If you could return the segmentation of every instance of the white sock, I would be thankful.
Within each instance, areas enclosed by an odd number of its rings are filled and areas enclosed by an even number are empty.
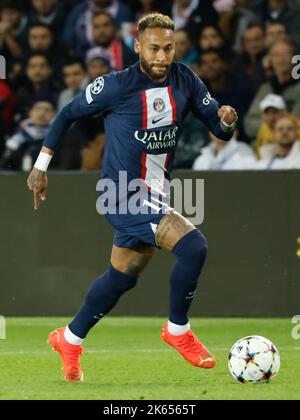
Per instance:
[[[82,338],[78,337],[71,332],[68,326],[67,326],[64,332],[64,337],[66,341],[70,344],[75,345],[81,345],[84,340]]]
[[[170,334],[175,335],[181,335],[185,333],[190,330],[190,324],[188,323],[184,325],[181,325],[175,324],[170,321],[168,321],[168,330]]]

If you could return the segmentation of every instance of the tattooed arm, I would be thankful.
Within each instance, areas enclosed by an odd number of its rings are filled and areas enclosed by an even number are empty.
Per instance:
[[[48,182],[47,173],[38,169],[34,168],[33,168],[29,176],[27,181],[27,185],[30,191],[33,192],[34,198],[34,209],[36,210],[39,208],[40,200],[44,201],[46,198],[46,194],[48,186]],[[41,151],[47,154],[51,156],[55,153],[52,150],[45,147],[43,147]]]
[[[49,131],[44,141],[42,150],[27,181],[28,187],[34,194],[34,208],[38,210],[40,199],[45,200],[48,183],[46,172],[52,156],[57,149],[60,142],[63,138],[68,129],[73,122],[82,118],[100,114],[106,111],[112,111],[117,104],[121,93],[119,77],[117,74],[109,74],[98,78],[86,88],[86,91],[76,96],[74,100],[64,107],[57,115],[52,123]]]

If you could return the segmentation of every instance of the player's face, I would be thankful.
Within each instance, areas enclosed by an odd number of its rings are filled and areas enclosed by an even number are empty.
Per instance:
[[[153,80],[158,82],[163,81],[166,77],[174,60],[175,50],[175,40],[173,31],[166,29],[156,28],[154,29],[147,29],[142,33],[140,35],[139,40],[136,40],[135,45],[135,50],[139,55],[142,70]]]

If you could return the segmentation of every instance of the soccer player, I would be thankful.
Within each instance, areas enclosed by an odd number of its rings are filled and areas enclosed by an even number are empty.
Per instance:
[[[47,168],[60,140],[72,122],[82,117],[103,113],[107,139],[101,180],[113,182],[118,193],[112,205],[109,194],[113,194],[114,187],[102,192],[103,204],[110,202],[105,218],[116,229],[109,268],[92,285],[79,312],[68,326],[59,328],[50,334],[48,343],[61,355],[65,377],[69,381],[79,381],[84,378],[80,363],[80,357],[83,352],[82,343],[92,327],[115,306],[122,295],[136,285],[139,276],[154,254],[156,248],[162,248],[172,252],[177,258],[170,278],[170,304],[169,319],[162,328],[161,337],[168,344],[173,347],[192,365],[202,368],[213,368],[216,363],[215,358],[198,339],[190,328],[188,313],[206,257],[207,249],[207,240],[195,226],[169,206],[166,186],[172,167],[176,145],[184,118],[191,110],[219,139],[230,140],[238,118],[235,110],[229,106],[223,106],[219,109],[218,103],[211,97],[202,81],[185,65],[174,62],[175,47],[174,34],[174,22],[167,16],[156,13],[142,18],[138,25],[138,38],[135,42],[135,49],[140,58],[139,62],[125,70],[99,78],[88,86],[85,92],[77,97],[58,114],[43,145],[41,152],[28,179],[27,183],[34,196],[34,206],[37,210],[41,200],[45,201],[48,185]],[[137,179],[145,187],[138,214],[126,207],[127,211],[120,211],[126,200],[132,197],[132,193],[121,188],[120,173],[126,173],[127,183]]]

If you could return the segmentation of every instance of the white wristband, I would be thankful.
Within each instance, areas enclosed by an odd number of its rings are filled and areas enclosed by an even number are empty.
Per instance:
[[[230,125],[223,121],[220,122],[222,130],[223,131],[227,133],[228,132],[232,132],[236,126],[237,122],[238,121],[236,121]]]
[[[34,167],[35,168],[41,171],[47,172],[47,170],[52,158],[52,155],[50,155],[44,152],[40,152],[40,153]]]

